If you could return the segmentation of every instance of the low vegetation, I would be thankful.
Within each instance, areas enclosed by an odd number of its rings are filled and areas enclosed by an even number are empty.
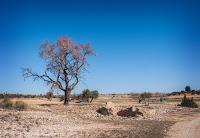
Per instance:
[[[173,95],[173,96],[175,95],[179,95],[188,93],[189,94],[190,93],[192,95],[200,95],[200,90],[193,90],[195,89],[191,90],[193,89],[189,86],[187,86],[184,88],[186,89],[178,92],[173,92],[167,95],[169,96]]]
[[[11,98],[6,98],[8,97],[4,98],[2,102],[0,103],[0,107],[3,108],[8,109],[12,109],[13,105],[13,102],[9,99]]]
[[[12,99],[8,98],[4,98],[2,102],[0,103],[0,107],[4,109],[9,109],[12,110],[10,109],[20,110],[18,111],[26,110],[28,106],[27,104],[22,101],[18,101],[14,102],[10,100]]]
[[[53,97],[53,92],[47,92],[46,97],[47,99],[51,101]]]
[[[143,92],[145,93],[141,93],[139,97],[139,102],[140,104],[143,100],[145,103],[145,104],[149,104],[149,100],[152,96],[152,94],[148,92]]]
[[[14,93],[0,92],[0,99],[3,99],[7,97],[10,98],[43,98],[47,95],[40,94],[38,95],[32,94],[28,94]]]
[[[90,103],[95,99],[98,98],[99,94],[99,92],[97,90],[91,91],[88,89],[84,90],[83,89],[82,96],[83,101],[86,101]]]
[[[22,101],[16,101],[14,105],[14,107],[15,109],[20,111],[25,110],[26,110],[28,106],[27,105],[27,104]]]
[[[185,94],[182,100],[181,104],[177,105],[179,106],[188,107],[194,108],[198,108],[198,107],[197,103],[192,99],[194,98],[187,98]]]

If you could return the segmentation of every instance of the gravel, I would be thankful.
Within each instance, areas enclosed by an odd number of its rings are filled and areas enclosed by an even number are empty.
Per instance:
[[[20,111],[0,109],[0,137],[7,137],[5,138],[14,137],[25,137],[29,138],[46,137],[82,137],[80,138],[89,137],[93,138],[96,137],[154,137],[153,136],[159,137],[163,137],[168,128],[171,124],[170,122],[166,121],[165,114],[169,114],[171,111],[180,110],[174,106],[155,105],[151,105],[148,107],[142,106],[138,106],[139,110],[144,112],[144,116],[129,117],[111,116],[104,116],[96,112],[102,106],[98,105],[87,104],[87,105],[76,104],[67,106],[62,105],[42,106],[36,105],[29,107],[29,110],[25,111]],[[129,108],[124,106],[118,106],[117,109],[118,110]]]

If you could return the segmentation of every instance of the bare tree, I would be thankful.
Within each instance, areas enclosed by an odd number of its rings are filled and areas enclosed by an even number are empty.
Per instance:
[[[55,88],[60,90],[64,92],[65,95],[64,100],[64,105],[69,104],[70,96],[71,92],[78,84],[82,76],[81,76],[86,70],[88,65],[87,61],[87,57],[90,55],[94,55],[94,53],[92,49],[89,44],[77,44],[73,41],[67,37],[63,37],[58,40],[56,44],[51,44],[48,42],[43,43],[40,48],[39,51],[40,56],[46,63],[46,68],[45,73],[41,75],[32,71],[32,70],[28,68],[24,68],[23,71],[23,77],[26,78],[32,77],[34,81],[37,80],[42,80],[52,87],[50,88]]]
[[[143,92],[145,93],[141,93],[139,97],[139,103],[142,103],[140,102],[145,101],[145,105],[146,103],[146,98],[148,101],[148,106],[149,104],[149,100],[152,96],[153,95],[149,92]]]

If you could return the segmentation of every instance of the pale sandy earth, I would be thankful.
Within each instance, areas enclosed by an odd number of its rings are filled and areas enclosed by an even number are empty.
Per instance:
[[[177,123],[171,127],[168,133],[168,138],[200,138],[200,114],[198,114],[192,117],[187,117],[186,116],[185,121],[181,121]]]
[[[137,105],[136,102],[127,102],[129,98],[125,97],[126,100],[122,100],[114,99],[116,101],[115,105],[117,110],[125,109],[134,105],[138,107],[142,111],[146,112],[143,117],[141,116],[131,118],[115,116],[103,116],[95,111],[106,104],[100,101],[90,104],[78,104],[72,103],[68,106],[63,106],[62,103],[57,100],[49,101],[45,99],[20,99],[27,103],[29,107],[27,111],[20,111],[0,109],[0,137],[5,138],[24,138],[22,137],[29,138],[52,138],[62,137],[69,138],[104,138],[108,137],[115,138],[153,138],[174,137],[173,133],[168,133],[167,133],[169,129],[174,123],[178,123],[169,130],[172,132],[175,130],[175,133],[179,128],[183,128],[180,123],[189,123],[188,127],[185,125],[186,128],[190,128],[188,132],[184,130],[184,133],[188,134],[192,132],[194,135],[190,136],[190,138],[194,137],[200,134],[194,133],[197,128],[198,131],[199,127],[198,125],[199,120],[197,115],[200,113],[198,109],[181,108],[169,103],[159,104],[150,104],[150,106]],[[18,98],[13,100],[19,100]]]

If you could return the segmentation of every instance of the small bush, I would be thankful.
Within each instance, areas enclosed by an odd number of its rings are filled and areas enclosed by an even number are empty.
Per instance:
[[[1,107],[7,109],[12,109],[13,103],[10,99],[11,98],[6,98],[8,97],[4,98],[2,102],[0,104]]]
[[[144,101],[146,105],[147,104],[149,105],[149,100],[152,96],[153,95],[149,92],[143,92],[145,93],[141,93],[139,97],[139,102],[140,104],[143,100]],[[147,99],[147,103],[146,102],[146,98]]]
[[[27,104],[22,101],[17,101],[14,103],[9,99],[11,98],[6,97],[6,99],[5,97],[1,103],[0,102],[0,107],[6,109],[15,109],[21,111],[22,110],[26,110],[28,106],[27,105]]]
[[[84,90],[83,89],[82,96],[83,101],[86,101],[90,103],[95,99],[97,99],[99,95],[99,92],[97,90],[91,91],[88,89]]]
[[[16,101],[15,105],[14,106],[15,109],[20,111],[28,109],[27,108],[27,104],[22,101]]]
[[[198,107],[197,103],[192,99],[194,98],[187,98],[185,94],[182,100],[181,104],[177,105],[179,106],[188,107],[194,108],[198,108]]]
[[[93,100],[93,99],[97,99],[99,96],[99,92],[96,90],[92,91],[91,92],[91,101],[90,102],[94,101]]]
[[[91,93],[89,89],[85,89],[84,91],[83,89],[82,96],[84,103],[85,101],[90,102],[90,100],[89,100],[91,96]]]
[[[53,92],[47,92],[46,94],[46,98],[51,101],[53,97]]]

